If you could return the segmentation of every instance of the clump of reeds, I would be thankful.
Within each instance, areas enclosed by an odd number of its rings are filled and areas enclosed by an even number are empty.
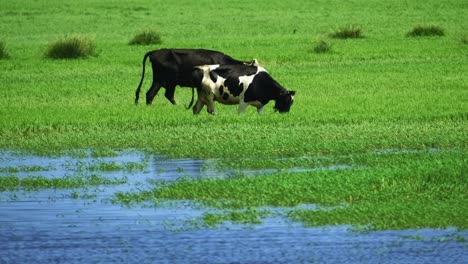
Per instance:
[[[467,38],[466,36],[461,39],[461,40],[463,44],[467,45],[468,43],[468,36]]]
[[[330,34],[331,37],[341,39],[359,38],[363,38],[363,32],[361,28],[359,26],[355,25],[348,25],[343,27],[342,27],[335,31],[334,33]]]
[[[10,56],[7,49],[6,44],[2,41],[0,39],[0,59],[6,59],[10,57]]]
[[[326,53],[331,52],[332,46],[333,45],[328,42],[323,40],[320,40],[315,43],[313,50],[316,53]]]
[[[138,33],[130,40],[129,45],[154,45],[161,44],[162,42],[161,37],[159,31],[158,31],[154,29],[147,29],[149,30],[145,30]]]
[[[50,43],[46,51],[45,56],[49,58],[56,59],[70,59],[85,58],[91,56],[95,54],[96,46],[95,41],[88,37],[78,34],[72,34],[59,39]]]
[[[440,27],[435,25],[418,25],[413,28],[413,30],[407,33],[407,36],[411,37],[415,37],[434,36],[444,36],[445,34],[444,30]]]

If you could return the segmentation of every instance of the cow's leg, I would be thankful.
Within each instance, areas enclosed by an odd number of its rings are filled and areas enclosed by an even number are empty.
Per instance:
[[[151,105],[152,101],[159,91],[161,87],[161,83],[154,81],[153,82],[151,86],[151,87],[146,94],[146,101],[147,105]]]
[[[214,104],[214,97],[213,95],[209,95],[207,99],[208,99],[207,105],[207,109],[208,113],[213,114],[211,115],[216,115]]]
[[[239,103],[238,112],[239,114],[243,114],[244,113],[246,108],[247,108],[248,104],[246,103],[242,100]]]
[[[259,107],[257,107],[257,113],[259,114],[263,114],[264,110],[263,106]]]
[[[193,113],[194,115],[198,115],[201,111],[203,108],[204,104],[198,101],[197,102],[193,108]]]
[[[174,97],[175,91],[175,89],[176,85],[171,84],[166,87],[165,96],[173,105],[177,105],[177,103]]]
[[[198,96],[196,103],[193,108],[193,113],[194,115],[198,115],[201,111],[203,108],[204,104],[200,98],[200,96]]]
[[[214,103],[210,103],[212,104],[208,104],[207,107],[207,112],[213,115],[217,115],[216,114],[214,106]]]

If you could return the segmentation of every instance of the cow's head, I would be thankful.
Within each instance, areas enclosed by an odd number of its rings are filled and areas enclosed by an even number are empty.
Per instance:
[[[282,113],[289,112],[290,108],[294,101],[294,99],[295,91],[288,91],[284,90],[286,91],[281,92],[279,97],[275,102],[274,110],[279,112]]]

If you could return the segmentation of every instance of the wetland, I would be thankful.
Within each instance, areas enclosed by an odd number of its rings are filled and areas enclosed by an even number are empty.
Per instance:
[[[94,1],[24,0],[1,2],[0,18],[0,263],[86,262],[207,263],[464,263],[467,258],[468,200],[468,121],[467,4],[462,0],[444,1],[424,0],[383,2],[367,0],[290,1],[270,0],[223,2],[222,6],[210,0],[189,1],[107,0]],[[201,114],[195,117],[183,107],[191,100],[191,89],[176,87],[178,106],[171,105],[164,97],[163,88],[150,106],[134,105],[135,92],[142,73],[142,58],[148,51],[163,48],[201,48],[221,51],[239,60],[250,61],[254,58],[285,88],[296,91],[294,104],[288,114],[276,114],[270,102],[261,116],[252,108],[239,116],[234,106],[216,105],[218,115]],[[76,59],[57,59],[46,54],[50,47],[64,47],[67,39],[92,49],[86,56]],[[150,45],[129,45],[137,32],[149,32],[159,40]],[[148,62],[142,97],[151,85],[151,70]],[[429,33],[434,28],[444,34]]]
[[[0,198],[1,262],[65,262],[69,263],[102,261],[107,262],[138,262],[255,263],[283,263],[290,262],[303,263],[320,262],[389,263],[400,262],[425,263],[429,261],[457,263],[466,258],[468,232],[456,227],[395,230],[373,230],[370,226],[349,224],[310,226],[292,217],[293,212],[330,211],[339,209],[346,205],[327,205],[300,203],[287,205],[266,204],[239,208],[242,203],[213,204],[204,199],[177,197],[134,200],[130,203],[120,198],[119,194],[140,194],[160,188],[169,188],[172,184],[222,180],[226,181],[272,177],[282,171],[288,175],[306,173],[314,174],[340,170],[352,170],[353,166],[345,164],[313,168],[298,168],[294,159],[280,159],[275,162],[291,162],[292,169],[244,169],[228,167],[234,161],[194,159],[173,159],[139,150],[106,152],[110,156],[98,157],[91,151],[74,151],[62,156],[42,156],[4,151],[0,155],[0,167],[2,178],[6,176],[18,179],[17,185],[3,183]],[[50,185],[50,180],[70,179],[83,179],[72,185]],[[41,183],[32,184],[24,179],[42,179]],[[312,157],[300,157],[303,162]]]

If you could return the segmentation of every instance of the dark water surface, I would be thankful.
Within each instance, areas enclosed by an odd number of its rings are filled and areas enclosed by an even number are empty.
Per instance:
[[[61,190],[49,189],[30,191],[21,190],[0,192],[0,263],[307,263],[468,263],[468,231],[453,229],[432,229],[370,232],[354,231],[348,226],[307,228],[284,217],[284,213],[292,208],[274,208],[278,213],[257,225],[240,225],[227,223],[215,228],[204,227],[200,220],[203,214],[215,210],[198,206],[189,201],[171,201],[155,207],[139,206],[129,208],[109,202],[116,191],[136,191],[150,188],[155,181],[173,181],[180,177],[229,177],[213,168],[214,161],[183,159],[172,160],[156,155],[149,155],[139,152],[122,152],[117,157],[95,158],[90,157],[78,158],[69,156],[59,157],[42,157],[30,155],[18,155],[5,151],[0,153],[0,176],[15,175],[19,177],[40,176],[52,178],[92,173],[111,178],[127,177],[127,184]],[[142,170],[95,171],[93,165],[104,162],[114,162],[119,164],[146,163],[146,168]],[[339,165],[326,168],[295,168],[291,171],[326,169],[348,169],[348,165]],[[250,170],[241,173],[252,175],[275,172]],[[26,166],[42,166],[43,170],[27,171]],[[12,167],[24,168],[17,172],[10,172]],[[75,198],[73,192],[84,198]]]

